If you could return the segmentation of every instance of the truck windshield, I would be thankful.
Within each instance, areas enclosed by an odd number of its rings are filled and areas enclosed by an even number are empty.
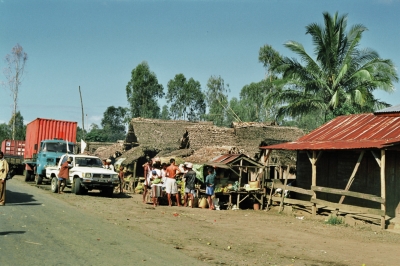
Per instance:
[[[99,158],[85,157],[75,157],[75,166],[80,165],[78,166],[96,167],[103,167],[101,160]]]
[[[43,151],[54,152],[66,153],[67,151],[67,144],[64,142],[46,142],[43,147]],[[69,143],[68,144],[68,149],[71,154],[74,150],[74,145]]]

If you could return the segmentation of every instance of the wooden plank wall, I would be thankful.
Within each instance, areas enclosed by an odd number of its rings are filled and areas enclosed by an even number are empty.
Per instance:
[[[353,170],[361,151],[345,150],[342,151],[324,151],[320,157],[317,164],[317,186],[340,189],[344,189]],[[386,156],[386,197],[387,201],[386,205],[387,213],[390,217],[396,216],[400,217],[400,151],[387,151]],[[358,192],[375,195],[380,195],[380,169],[375,159],[370,151],[366,151],[351,187],[350,191]],[[306,189],[311,189],[311,164],[305,152],[298,152],[297,169],[297,178],[296,182],[297,186]],[[376,202],[372,202],[352,197],[346,197],[343,204],[347,204],[371,208],[380,208],[380,204]],[[338,195],[317,192],[317,198],[323,200],[334,202],[339,202],[340,196]],[[295,194],[295,198],[306,200],[305,195]],[[380,157],[380,150],[374,150],[375,153]]]

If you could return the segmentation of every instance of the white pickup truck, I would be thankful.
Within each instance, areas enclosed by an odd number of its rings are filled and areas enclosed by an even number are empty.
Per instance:
[[[104,196],[112,197],[114,188],[119,185],[119,181],[118,174],[111,170],[104,168],[99,157],[81,154],[66,154],[61,157],[57,166],[49,167],[46,168],[46,177],[51,180],[51,191],[55,193],[58,192],[58,174],[62,164],[67,161],[68,157],[72,158],[71,167],[69,171],[69,179],[67,179],[67,186],[71,188],[72,192],[78,195],[85,194],[89,191],[95,189],[99,189]]]

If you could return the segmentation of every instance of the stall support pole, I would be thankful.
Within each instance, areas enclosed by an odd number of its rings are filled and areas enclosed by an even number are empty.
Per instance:
[[[135,188],[136,188],[135,183],[136,177],[136,173],[137,161],[134,162],[133,177],[133,185],[132,187],[133,193],[136,193]]]
[[[385,150],[382,149],[381,152],[381,163],[380,167],[381,187],[381,197],[384,199],[386,199],[386,182],[385,169],[385,165],[386,159]],[[384,204],[383,202],[381,205],[381,210],[385,211],[384,212],[383,216],[381,218],[381,228],[384,229],[385,229],[386,225],[385,219],[386,211],[386,200]]]
[[[312,151],[312,157],[311,161],[312,165],[312,186],[316,186],[316,161],[317,157],[316,154],[316,150]],[[312,207],[312,215],[315,216],[316,216],[316,204],[314,203]],[[312,198],[315,199],[316,199],[316,194],[314,190]]]

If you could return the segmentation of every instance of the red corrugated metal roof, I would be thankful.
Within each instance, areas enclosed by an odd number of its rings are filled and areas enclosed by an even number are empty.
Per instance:
[[[218,157],[211,160],[211,162],[214,162],[228,164],[228,163],[233,161],[243,155],[241,154],[225,154],[218,156]]]
[[[323,125],[319,128],[300,138],[296,141],[274,145],[261,147],[263,149],[275,149],[298,150],[320,150],[343,149],[383,148],[392,145],[400,144],[400,116],[377,116],[373,114],[358,114],[356,115],[340,116]]]

